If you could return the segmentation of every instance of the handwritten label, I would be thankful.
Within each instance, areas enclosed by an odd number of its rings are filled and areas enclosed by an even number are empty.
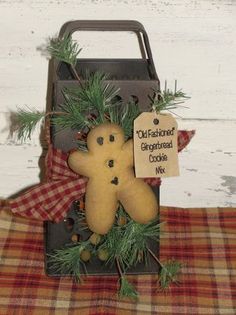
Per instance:
[[[177,135],[177,123],[171,114],[158,114],[150,112],[144,112],[134,120],[134,153],[135,169],[136,177],[142,178],[149,177],[165,177],[178,176],[179,174],[178,158]]]

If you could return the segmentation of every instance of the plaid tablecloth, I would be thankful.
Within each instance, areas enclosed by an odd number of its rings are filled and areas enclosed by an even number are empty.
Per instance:
[[[166,222],[164,233],[161,238],[161,257],[163,261],[174,258],[184,263],[179,286],[172,285],[168,292],[162,292],[158,289],[156,276],[130,276],[129,278],[139,291],[140,297],[138,302],[117,299],[116,291],[118,286],[117,277],[101,276],[88,276],[83,284],[77,284],[67,278],[56,279],[47,277],[44,273],[43,238],[42,223],[14,216],[6,211],[0,211],[0,315],[23,315],[38,314],[46,315],[59,314],[82,315],[87,314],[91,315],[136,314],[140,315],[151,314],[171,314],[176,315],[189,314],[236,314],[236,209],[231,208],[191,209],[167,208],[162,206],[161,213],[161,219]]]

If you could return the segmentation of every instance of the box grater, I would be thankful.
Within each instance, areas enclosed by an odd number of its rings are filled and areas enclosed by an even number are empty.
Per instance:
[[[97,71],[103,72],[109,74],[109,80],[106,81],[119,88],[119,96],[125,103],[129,101],[131,97],[137,102],[141,111],[146,111],[150,109],[150,101],[147,95],[151,95],[152,91],[160,89],[160,83],[155,68],[150,47],[148,36],[142,24],[136,21],[116,20],[97,21],[79,20],[65,23],[60,30],[59,37],[61,38],[66,35],[71,35],[75,32],[86,31],[110,31],[114,32],[114,39],[117,31],[132,32],[136,34],[141,54],[141,58],[131,59],[110,59],[82,58],[78,60],[76,68],[81,80],[84,81],[86,71],[93,73]],[[59,223],[54,223],[47,220],[44,225],[45,253],[45,269],[47,274],[51,276],[60,276],[62,275],[52,273],[49,267],[47,256],[53,249],[58,249],[71,242],[72,235],[78,235],[81,240],[86,240],[92,232],[81,230],[78,221],[78,211],[80,211],[81,201],[75,201],[71,206],[65,219]],[[49,65],[48,94],[51,95],[51,108],[47,109],[57,111],[64,100],[62,92],[64,88],[73,87],[78,84],[66,63],[52,60]],[[76,135],[79,130],[57,130],[57,128],[51,128],[51,140],[54,147],[67,152],[76,147]],[[94,257],[86,264],[87,274],[117,274],[116,267],[110,268],[95,257]],[[157,264],[150,258],[149,265],[140,264],[126,272],[136,274],[155,273],[159,270]],[[150,247],[158,256],[159,246],[156,242],[150,242]],[[153,190],[159,202],[159,187],[153,187]]]

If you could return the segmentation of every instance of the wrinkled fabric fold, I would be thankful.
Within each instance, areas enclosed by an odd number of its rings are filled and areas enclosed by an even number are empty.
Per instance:
[[[69,154],[54,148],[50,145],[46,159],[47,177],[47,183],[40,183],[31,188],[17,198],[8,201],[8,205],[11,211],[14,213],[28,218],[42,220],[44,221],[49,220],[57,222],[61,221],[67,214],[73,201],[81,199],[84,195],[86,190],[87,178],[81,176],[75,173],[68,167],[67,160]],[[178,130],[178,152],[182,151],[189,143],[194,135],[195,131]],[[145,178],[144,181],[152,186],[158,186],[162,183],[160,178]]]
[[[64,153],[61,150],[53,149],[49,151],[50,157],[46,158],[51,160],[46,162],[50,164],[50,172],[48,172],[48,182],[38,184],[33,187],[15,199],[9,201],[11,211],[25,217],[38,219],[41,220],[51,220],[57,222],[63,219],[70,208],[71,203],[76,200],[82,198],[85,193],[87,180],[86,178],[76,174],[68,168],[67,162],[68,154]]]

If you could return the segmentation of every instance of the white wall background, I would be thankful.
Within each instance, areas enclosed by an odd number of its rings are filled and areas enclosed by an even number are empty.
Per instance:
[[[181,177],[163,180],[161,199],[162,204],[169,205],[198,207],[199,206],[236,206],[236,4],[235,0],[97,0],[2,0],[0,4],[0,197],[6,197],[26,187],[39,181],[39,170],[38,163],[42,150],[39,144],[37,130],[31,142],[23,144],[9,138],[9,111],[15,111],[17,106],[29,105],[44,110],[46,101],[47,73],[47,60],[43,57],[38,48],[43,45],[48,37],[56,34],[64,22],[75,19],[135,19],[143,23],[149,35],[157,71],[162,84],[166,78],[170,86],[174,84],[174,79],[178,79],[178,85],[192,97],[188,103],[189,109],[178,110],[178,114],[185,118],[178,121],[181,128],[197,129],[197,133],[188,149],[180,154]],[[80,39],[84,56],[134,56],[137,52],[130,34],[123,37],[118,33],[115,43],[114,36],[102,37],[92,34],[84,34]]]

